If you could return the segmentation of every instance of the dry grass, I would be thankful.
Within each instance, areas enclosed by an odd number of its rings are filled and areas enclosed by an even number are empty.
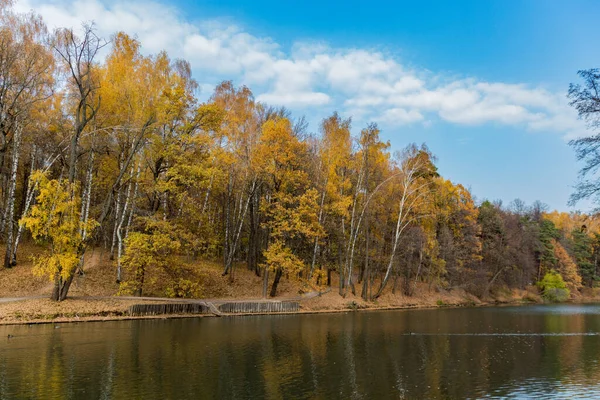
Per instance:
[[[119,286],[116,282],[116,271],[115,262],[110,260],[108,252],[99,247],[87,252],[84,267],[85,274],[75,277],[70,293],[71,298],[59,304],[42,298],[10,303],[0,303],[0,323],[8,323],[38,321],[53,321],[125,318],[124,314],[130,305],[146,301],[118,298]],[[400,288],[392,294],[391,284],[378,299],[372,302],[366,302],[360,296],[361,285],[356,286],[357,294],[353,295],[350,291],[343,297],[338,294],[338,276],[333,273],[331,291],[313,299],[302,301],[301,310],[306,312],[385,308],[408,308],[474,305],[497,303],[511,303],[542,302],[535,286],[524,290],[497,289],[487,300],[482,301],[461,289],[447,290],[432,288],[423,282],[417,285],[413,296],[402,295]],[[198,261],[187,261],[182,259],[176,273],[200,285],[200,297],[208,299],[254,299],[262,297],[263,278],[246,269],[243,264],[236,265],[233,275],[222,276],[222,264],[217,261],[202,260]],[[19,265],[11,269],[0,269],[0,297],[49,296],[53,284],[45,278],[38,278],[33,275],[30,257],[41,252],[38,247],[26,243],[20,248]],[[165,297],[168,285],[174,278],[173,274],[154,272],[148,276],[143,296]],[[279,283],[278,298],[297,297],[308,289],[296,281],[287,279],[285,275]],[[585,292],[581,300],[600,297],[600,292],[590,290],[590,294]],[[102,299],[89,297],[110,297]]]
[[[0,268],[0,297],[16,297],[38,295],[46,293],[50,282],[45,278],[39,277],[35,277],[32,272],[33,264],[31,258],[37,255],[42,251],[39,247],[26,243],[20,245],[17,257],[19,264],[15,267],[8,269]]]
[[[182,268],[181,273],[188,279],[199,282],[201,289],[201,296],[205,298],[257,298],[262,296],[262,288],[263,278],[246,269],[244,265],[239,265],[235,268],[232,281],[231,275],[222,276],[222,266],[220,262],[205,260],[182,262]],[[102,248],[96,248],[87,252],[84,265],[84,274],[75,276],[70,292],[71,296],[115,296],[119,291],[119,285],[116,281],[116,268],[115,261],[110,260],[108,252]],[[40,248],[29,244],[24,244],[20,246],[19,257],[19,264],[11,269],[0,268],[0,297],[21,297],[28,296],[49,295],[53,284],[45,277],[36,277],[33,273],[33,268],[31,257],[40,253]],[[162,297],[166,296],[165,290],[171,277],[166,274],[149,274],[144,291],[144,295]],[[286,279],[281,279],[277,295],[284,296],[297,296],[302,286]]]
[[[542,303],[543,301],[542,297],[540,296],[539,291],[535,286],[529,286],[524,289],[510,289],[506,287],[502,287],[498,288],[490,294],[490,298],[488,301],[496,303]]]
[[[340,296],[335,289],[319,297],[303,302],[302,307],[305,310],[317,311],[318,310],[337,310],[387,308],[409,308],[451,306],[478,305],[484,304],[480,300],[460,289],[447,291],[438,291],[429,288],[429,284],[419,283],[416,288],[413,296],[404,296],[399,289],[393,294],[391,288],[386,289],[382,295],[377,299],[371,302],[367,302],[360,297],[360,287],[356,288],[357,292],[354,296],[349,290],[345,297]]]
[[[130,317],[127,312],[130,305],[152,303],[152,301],[123,299],[118,297],[99,299],[86,297],[87,298],[69,298],[60,303],[45,299],[32,299],[9,303],[0,303],[0,325],[27,323],[47,323],[114,320],[121,319],[139,319],[156,318],[155,316],[139,317]],[[195,317],[199,315],[186,315]],[[175,315],[171,317],[180,317]]]
[[[31,257],[40,254],[41,250],[39,247],[25,243],[19,247],[18,265],[9,269],[0,268],[0,297],[15,297],[28,296],[49,295],[52,289],[52,282],[46,277],[39,277],[34,275]],[[70,292],[72,295],[89,296],[112,296],[119,290],[114,278],[114,269],[107,253],[95,248],[87,253],[84,266],[85,274],[76,276]]]

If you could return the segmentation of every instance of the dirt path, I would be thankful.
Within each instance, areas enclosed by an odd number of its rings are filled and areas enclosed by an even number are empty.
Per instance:
[[[48,296],[28,296],[26,297],[3,297],[5,298],[0,297],[0,303],[5,303],[22,301],[34,299],[39,299],[47,297]]]

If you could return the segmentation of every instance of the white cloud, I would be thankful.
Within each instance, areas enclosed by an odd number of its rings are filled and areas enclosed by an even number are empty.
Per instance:
[[[584,127],[566,101],[563,93],[553,93],[539,87],[469,79],[449,79],[422,69],[408,68],[392,55],[370,49],[349,48],[332,48],[322,43],[296,43],[288,50],[269,38],[255,36],[239,27],[216,20],[193,21],[184,17],[182,11],[156,2],[108,0],[22,0],[15,6],[22,11],[33,9],[42,15],[50,27],[77,27],[84,21],[94,20],[101,35],[108,37],[120,29],[139,38],[145,52],[154,53],[166,49],[172,58],[184,58],[190,61],[196,77],[205,91],[223,79],[232,79],[238,84],[246,84],[252,88],[258,100],[306,112],[321,118],[321,113],[335,109],[362,121],[372,120],[391,126],[418,123],[428,126],[436,118],[453,124],[478,125],[489,123],[521,127],[533,131],[552,131],[571,137],[585,133]]]
[[[314,106],[326,104],[330,102],[330,98],[326,93],[312,92],[273,92],[261,94],[256,98],[260,101],[271,104],[282,104],[290,107],[303,106],[307,104]]]
[[[422,114],[414,109],[410,110],[406,110],[402,108],[392,108],[384,111],[379,120],[385,123],[390,123],[396,125],[401,124],[405,124],[423,120],[424,118]]]

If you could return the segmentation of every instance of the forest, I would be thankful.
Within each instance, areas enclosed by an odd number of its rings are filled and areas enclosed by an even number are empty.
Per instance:
[[[305,117],[293,115],[287,108],[257,102],[250,88],[227,81],[218,84],[207,102],[198,101],[199,87],[186,60],[170,59],[166,52],[144,56],[139,40],[120,31],[109,38],[99,37],[92,23],[77,29],[60,29],[50,32],[38,14],[16,14],[8,0],[0,0],[0,231],[4,246],[3,268],[19,268],[25,256],[17,251],[24,241],[42,249],[33,260],[35,274],[53,281],[52,300],[65,300],[75,276],[83,273],[86,254],[92,248],[105,247],[113,264],[111,279],[119,283],[119,294],[144,296],[149,285],[159,286],[163,295],[173,297],[197,297],[203,284],[189,270],[203,259],[222,263],[222,279],[233,281],[241,268],[261,276],[263,296],[276,296],[281,280],[296,280],[309,290],[334,290],[344,297],[350,292],[372,302],[388,290],[411,296],[419,283],[440,290],[458,287],[481,298],[499,287],[520,288],[536,285],[550,296],[573,295],[600,282],[600,220],[593,214],[551,211],[540,200],[529,205],[517,199],[509,203],[475,199],[466,187],[444,178],[436,166],[436,158],[425,144],[394,143],[395,151],[381,136],[377,123],[354,127],[350,116],[332,113],[312,133]],[[580,72],[585,86],[572,85],[568,95],[581,117],[595,125],[600,102],[591,89],[600,79],[597,69]],[[586,162],[583,172],[593,174],[598,165],[597,136],[572,142],[579,158]],[[592,197],[599,192],[593,181],[581,181],[572,200]]]

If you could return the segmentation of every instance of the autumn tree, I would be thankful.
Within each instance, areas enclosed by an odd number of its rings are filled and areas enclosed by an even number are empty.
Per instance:
[[[219,152],[215,154],[215,161],[221,165],[223,174],[221,183],[222,187],[223,227],[223,247],[224,275],[230,274],[234,260],[239,248],[244,223],[250,213],[252,226],[250,232],[254,255],[250,262],[255,263],[257,248],[258,231],[256,213],[260,207],[258,197],[259,183],[256,171],[254,158],[261,133],[259,113],[259,107],[256,103],[252,93],[247,87],[235,88],[231,81],[220,83],[210,101],[224,111],[223,120],[218,139]],[[214,187],[215,176],[213,175],[207,197],[215,192]]]
[[[34,181],[38,182],[39,192],[36,205],[32,206],[31,213],[21,221],[31,232],[33,239],[40,243],[48,246],[48,250],[34,260],[34,271],[37,275],[49,277],[54,283],[54,288],[51,296],[52,300],[61,301],[65,299],[68,292],[68,286],[72,280],[75,269],[79,262],[80,249],[83,245],[82,230],[94,228],[95,221],[90,219],[83,225],[80,216],[81,199],[76,195],[77,191],[76,184],[71,184],[67,179],[49,179],[44,172],[37,172],[33,177]]]
[[[596,270],[593,258],[593,240],[587,233],[586,229],[580,228],[578,229],[574,229],[571,234],[571,241],[573,258],[577,265],[579,276],[580,274],[583,283],[591,288],[598,278],[596,275]]]
[[[348,198],[350,206],[347,221],[342,227],[346,234],[346,244],[344,268],[340,272],[340,294],[345,295],[349,287],[355,293],[354,265],[356,261],[355,254],[358,249],[361,232],[367,232],[365,220],[368,222],[369,207],[374,196],[378,195],[381,188],[393,178],[389,161],[389,154],[387,150],[390,144],[380,140],[380,131],[376,124],[370,124],[367,128],[363,129],[358,140],[359,150],[352,158],[353,179],[351,179],[352,189],[352,197]],[[365,262],[358,275],[358,282],[370,275],[368,265],[368,234],[365,238]],[[368,282],[363,284],[363,296],[366,296]]]
[[[421,212],[426,209],[426,203],[430,201],[428,195],[431,188],[431,179],[437,175],[437,170],[433,163],[433,158],[426,146],[417,147],[416,145],[409,145],[402,153],[398,155],[399,172],[394,175],[398,175],[399,183],[399,193],[397,203],[397,210],[395,227],[391,243],[391,251],[385,272],[378,289],[374,297],[376,298],[380,296],[385,288],[393,270],[397,249],[405,229],[411,225],[416,223],[422,218],[427,216]]]
[[[318,220],[327,232],[328,245],[336,248],[335,253],[331,252],[327,260],[323,259],[321,242],[316,237],[314,241],[309,275],[313,274],[317,266],[322,267],[322,262],[327,265],[328,283],[331,283],[331,271],[336,263],[338,271],[342,272],[344,255],[344,234],[345,222],[348,218],[351,204],[351,193],[352,185],[350,177],[351,171],[352,153],[351,120],[342,118],[338,113],[332,115],[321,122],[321,140],[318,141],[315,174],[316,178],[315,186],[319,192],[319,208]]]
[[[125,251],[120,261],[127,273],[127,279],[120,283],[120,293],[142,296],[147,279],[147,275],[158,270],[175,269],[178,263],[176,257],[181,247],[181,242],[178,237],[178,230],[168,223],[159,219],[151,218],[146,218],[138,221],[140,227],[130,234],[125,241]]]
[[[371,122],[353,136],[351,119],[334,113],[321,121],[317,135],[310,132],[306,117],[296,118],[288,108],[261,103],[249,88],[225,80],[200,99],[200,87],[187,60],[172,59],[166,52],[144,54],[140,40],[118,31],[108,42],[99,37],[93,25],[83,25],[81,30],[60,28],[49,35],[40,16],[12,12],[10,0],[0,0],[0,230],[5,241],[5,266],[15,265],[19,242],[32,238],[47,251],[36,262],[36,271],[54,280],[53,299],[64,300],[75,275],[86,273],[85,251],[92,246],[104,246],[116,266],[110,277],[120,283],[121,293],[199,296],[200,278],[185,267],[206,260],[222,260],[222,280],[233,281],[244,261],[249,272],[263,278],[263,296],[276,295],[282,278],[298,279],[304,287],[315,291],[338,280],[339,295],[358,294],[367,302],[380,298],[389,287],[411,296],[420,288],[461,288],[484,296],[500,285],[522,288],[558,271],[573,290],[583,284],[593,286],[600,273],[600,217],[578,212],[550,212],[544,203],[515,200],[506,208],[498,201],[477,203],[467,188],[440,176],[433,153],[425,146],[410,145],[393,155],[377,124]],[[598,139],[597,135],[571,142],[584,165],[581,182],[571,201],[598,196]],[[592,130],[598,129],[598,70],[581,71],[582,85],[572,85],[569,95],[573,105]]]
[[[301,142],[294,134],[289,120],[282,118],[267,121],[263,126],[261,142],[257,150],[261,155],[260,173],[266,186],[267,200],[263,206],[265,217],[263,225],[267,231],[268,245],[264,253],[264,279],[265,285],[263,293],[265,296],[269,270],[275,273],[270,295],[275,296],[280,279],[284,273],[292,277],[299,277],[301,272],[306,269],[306,247],[323,233],[318,217],[318,191],[309,188],[308,176],[304,169],[307,152],[306,144]]]
[[[577,270],[577,266],[573,260],[565,249],[558,241],[554,241],[553,245],[557,262],[557,270],[563,278],[570,290],[577,290],[581,288],[582,284],[582,280]]]
[[[537,251],[537,256],[539,264],[538,271],[538,276],[537,280],[540,280],[545,273],[555,265],[557,261],[554,245],[555,241],[560,237],[560,235],[553,222],[544,218],[539,223],[539,245]]]
[[[187,148],[182,142],[195,135],[197,125],[194,112],[195,101],[193,94],[196,84],[190,76],[189,67],[183,62],[172,63],[165,53],[145,57],[140,54],[140,43],[123,33],[117,33],[113,39],[113,48],[104,66],[100,71],[101,83],[99,94],[104,104],[95,120],[103,126],[95,142],[90,149],[90,169],[92,165],[94,153],[99,152],[103,167],[99,172],[101,183],[106,193],[100,217],[101,221],[112,215],[111,246],[111,257],[117,260],[117,281],[121,280],[120,258],[125,234],[128,230],[134,215],[138,195],[140,191],[139,184],[146,174],[144,164],[149,166],[152,179],[142,190],[150,189],[151,213],[159,212],[160,207],[166,220],[168,212],[171,166],[181,150]],[[87,179],[87,187],[91,189],[91,179]],[[99,150],[105,148],[104,155]]]
[[[438,271],[446,274],[450,283],[463,284],[470,281],[476,271],[476,266],[481,260],[481,245],[480,234],[481,229],[478,223],[478,217],[479,211],[469,191],[460,184],[454,184],[450,181],[440,177],[435,180],[435,186],[432,191],[433,201],[433,208],[434,234],[439,246],[439,258],[444,261],[444,271]]]
[[[43,106],[52,94],[54,79],[54,61],[51,50],[47,45],[47,32],[45,24],[39,16],[33,13],[19,15],[8,9],[3,9],[0,13],[0,166],[2,173],[2,187],[4,206],[1,222],[1,227],[5,234],[6,251],[4,261],[4,267],[10,267],[17,263],[13,256],[15,245],[15,200],[17,181],[17,173],[25,131],[30,129],[39,113],[36,114],[36,109]],[[12,150],[12,158],[9,165],[5,165],[8,153]]]

